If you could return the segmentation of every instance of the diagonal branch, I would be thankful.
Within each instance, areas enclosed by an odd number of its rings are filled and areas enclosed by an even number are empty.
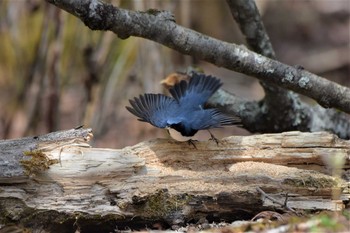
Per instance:
[[[303,69],[290,66],[253,52],[242,46],[221,41],[176,24],[172,15],[168,12],[164,11],[150,10],[146,12],[139,12],[122,9],[106,3],[96,0],[45,0],[81,19],[88,27],[94,30],[110,30],[117,34],[120,38],[125,39],[131,36],[146,38],[164,45],[177,51],[209,62],[219,66],[255,77],[262,81],[309,96],[326,108],[336,108],[350,114],[350,89],[311,73]],[[238,109],[230,102],[223,102],[223,98],[214,98],[214,104],[225,106],[233,112],[237,112],[243,119],[244,127],[251,123],[251,127],[246,127],[253,132],[269,132],[262,118],[266,118],[263,111],[269,108],[273,109],[281,115],[281,119],[285,118],[294,119],[294,123],[286,122],[285,123],[270,121],[274,125],[273,132],[280,132],[286,130],[295,130],[310,131],[330,129],[341,137],[350,138],[350,125],[348,117],[344,114],[337,118],[337,112],[333,110],[326,111],[322,108],[314,110],[303,104],[299,104],[298,97],[288,97],[291,101],[287,102],[285,109],[293,108],[293,111],[279,112],[279,108],[266,105],[265,101],[260,102],[236,101],[241,104]],[[226,96],[225,100],[232,99],[226,92],[221,91],[216,96]],[[331,119],[335,118],[343,126],[341,130]],[[270,103],[277,99],[271,98]],[[326,118],[321,114],[327,114]],[[294,93],[286,92],[290,95]],[[292,112],[300,108],[301,110]]]
[[[304,108],[298,108],[301,104],[299,96],[294,94],[290,91],[279,87],[271,83],[261,80],[260,82],[265,92],[265,97],[259,102],[261,107],[257,107],[252,120],[256,122],[254,119],[259,119],[259,125],[265,126],[270,129],[275,128],[278,133],[289,129],[281,127],[283,125],[294,125],[295,119],[298,118],[308,119]],[[257,7],[254,0],[226,0],[233,17],[238,24],[243,34],[246,38],[246,40],[250,49],[260,54],[273,59],[276,59],[275,53],[262,21]],[[307,120],[303,122],[299,120],[298,129],[303,131],[308,129],[305,128],[308,122]],[[280,127],[272,127],[277,124]],[[285,114],[280,114],[282,112]]]
[[[155,41],[182,53],[196,57],[222,67],[249,75],[310,97],[326,108],[335,107],[350,114],[350,89],[313,74],[305,70],[296,68],[268,58],[253,52],[244,47],[218,40],[181,26],[176,24],[173,17],[169,12],[152,10],[145,12],[138,12],[119,8],[107,3],[96,0],[46,0],[49,2],[63,9],[80,18],[87,26],[93,30],[110,30],[117,34],[120,38],[125,39],[131,36],[141,37]]]
[[[267,57],[275,59],[276,57],[271,43],[262,21],[257,7],[254,0],[226,0],[229,7],[232,15],[238,24],[242,32],[245,36],[248,44],[251,49],[252,50]]]

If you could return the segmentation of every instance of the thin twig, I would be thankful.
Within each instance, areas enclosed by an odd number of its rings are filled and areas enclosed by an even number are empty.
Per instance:
[[[297,212],[293,209],[287,205],[287,198],[285,199],[285,203],[283,203],[270,196],[266,193],[259,187],[257,187],[256,190],[261,193],[263,197],[268,199],[272,201],[274,203],[279,205],[284,208],[285,208],[290,211],[294,213],[295,214],[297,214]]]

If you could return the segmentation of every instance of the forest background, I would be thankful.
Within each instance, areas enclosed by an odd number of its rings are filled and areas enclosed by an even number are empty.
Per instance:
[[[133,37],[123,41],[111,32],[91,31],[80,20],[50,4],[37,0],[0,0],[0,138],[5,139],[42,134],[63,129],[73,128],[83,124],[93,129],[94,135],[93,146],[119,148],[157,137],[168,137],[164,131],[138,121],[125,108],[129,99],[146,92],[157,93],[165,92],[160,81],[174,71],[186,72],[190,66],[198,68],[223,80],[225,90],[250,100],[259,100],[264,94],[257,80],[246,76],[184,55],[151,41]],[[278,60],[289,65],[300,65],[309,71],[345,86],[350,86],[350,1],[346,0],[286,0],[282,1],[270,0],[257,0],[257,4],[276,54]],[[130,1],[110,1],[110,3],[123,8],[143,11],[151,8],[167,10],[174,14],[178,24],[222,40],[245,45],[245,41],[224,0],[165,1],[155,0],[146,1],[136,0]],[[219,137],[235,134],[247,135],[247,131],[235,127],[213,132]],[[313,105],[314,100],[303,99]]]

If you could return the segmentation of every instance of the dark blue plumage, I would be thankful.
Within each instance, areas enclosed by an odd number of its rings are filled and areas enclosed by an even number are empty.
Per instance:
[[[237,117],[224,114],[220,110],[213,108],[205,109],[204,105],[208,100],[222,85],[219,79],[202,74],[193,73],[193,74],[189,82],[182,80],[180,83],[176,84],[169,90],[172,97],[169,97],[162,94],[145,94],[130,100],[131,107],[127,106],[126,109],[139,118],[140,121],[148,122],[156,127],[163,128],[171,128],[181,133],[181,135],[189,137],[194,135],[199,130],[215,128],[227,125],[240,124],[240,119]]]

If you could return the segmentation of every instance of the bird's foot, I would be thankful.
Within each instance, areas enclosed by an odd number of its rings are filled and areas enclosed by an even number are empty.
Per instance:
[[[212,140],[215,141],[218,146],[219,144],[219,139],[217,139],[208,129],[208,131],[210,134],[211,138],[208,140]]]
[[[196,149],[198,149],[195,144],[194,142],[198,140],[194,140],[190,139],[187,141],[189,145],[191,145]]]

